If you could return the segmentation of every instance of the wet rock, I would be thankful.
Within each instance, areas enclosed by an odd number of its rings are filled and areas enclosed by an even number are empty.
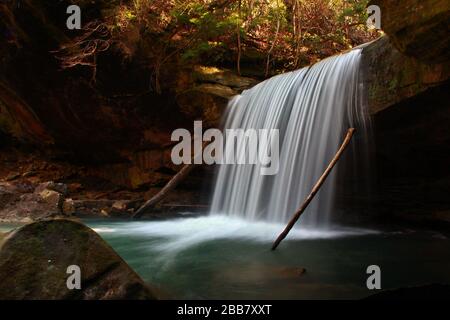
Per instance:
[[[38,193],[41,198],[43,203],[45,203],[48,208],[49,215],[53,216],[57,215],[62,214],[62,208],[64,201],[64,195],[53,190],[45,189]]]
[[[95,232],[82,224],[74,221],[63,219],[56,219],[37,222],[24,226],[7,236],[0,248],[0,299],[84,299],[88,300],[105,299],[155,299],[155,293]],[[69,276],[67,268],[74,265],[79,266],[81,273],[81,289],[69,290],[66,283]]]

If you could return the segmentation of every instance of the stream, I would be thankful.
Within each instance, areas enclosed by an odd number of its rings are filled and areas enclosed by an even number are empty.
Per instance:
[[[435,283],[450,283],[450,239],[443,235],[432,231],[403,229],[386,231],[353,228],[315,229],[295,228],[275,252],[270,251],[271,243],[284,226],[262,222],[248,222],[240,219],[223,216],[202,216],[160,221],[145,221],[131,222],[127,221],[93,220],[85,222],[95,230],[147,281],[167,292],[171,298],[195,299],[354,299],[366,297],[376,292],[367,289],[366,281],[369,276],[366,272],[367,267],[374,264],[380,266],[382,289],[386,289]],[[306,272],[301,275],[300,268],[305,268]]]
[[[185,299],[357,299],[366,297],[376,292],[366,288],[366,281],[369,276],[366,272],[367,267],[374,264],[380,266],[382,290],[436,283],[450,283],[450,238],[435,231],[399,228],[386,231],[357,228],[337,227],[330,229],[312,229],[301,227],[293,230],[276,251],[270,251],[271,243],[284,226],[265,222],[250,222],[235,218],[215,215],[152,221],[98,220],[84,220],[86,224],[100,234],[131,267],[145,280],[158,289],[166,298]],[[20,225],[0,223],[0,241],[6,232]]]

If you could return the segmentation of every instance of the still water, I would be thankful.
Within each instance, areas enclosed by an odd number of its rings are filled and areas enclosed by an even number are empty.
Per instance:
[[[271,243],[284,226],[265,222],[249,222],[236,218],[221,216],[203,216],[161,221],[131,221],[92,220],[84,221],[99,233],[145,280],[159,287],[172,298],[199,299],[330,299],[362,298],[374,293],[366,288],[366,268],[370,265],[380,265],[382,289],[437,283],[450,283],[450,240],[444,235],[436,232],[411,230],[385,231],[353,228],[313,229],[300,228],[292,231],[288,237],[275,252],[270,251]],[[302,275],[301,268],[307,269]]]

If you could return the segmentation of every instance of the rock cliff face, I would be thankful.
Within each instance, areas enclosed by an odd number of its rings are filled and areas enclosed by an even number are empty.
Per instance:
[[[378,113],[373,117],[374,129],[374,161],[376,178],[374,192],[376,210],[383,216],[394,216],[422,222],[427,221],[438,221],[440,226],[450,225],[450,203],[448,197],[450,192],[450,132],[448,124],[450,123],[450,80],[446,83],[429,89],[415,96],[400,102]]]
[[[417,95],[431,88],[441,85],[450,78],[450,62],[429,64],[401,52],[392,44],[390,36],[384,36],[365,46],[363,50],[363,65],[365,76],[365,85],[367,89],[367,94],[369,110],[372,115],[376,114],[400,102]]]
[[[420,61],[430,64],[438,64],[450,61],[450,39],[449,35],[450,7],[449,1],[443,0],[429,0],[425,1],[419,0],[372,0],[371,3],[380,6],[381,12],[382,28],[390,37],[391,42],[399,51]]]
[[[157,93],[152,89],[149,80],[152,73],[143,65],[138,51],[127,60],[113,49],[98,56],[95,83],[88,68],[75,68],[63,71],[53,52],[75,35],[65,27],[67,1],[47,2],[28,0],[16,5],[14,1],[1,2],[0,7],[0,34],[5,39],[0,42],[0,133],[16,140],[48,151],[51,157],[88,165],[88,175],[99,177],[119,186],[134,189],[151,186],[160,187],[177,169],[170,160],[171,134],[175,128],[193,128],[193,120],[204,120],[206,126],[218,126],[220,118],[229,97],[254,84],[254,80],[237,76],[228,71],[198,66],[179,67],[177,61],[169,61],[160,74],[161,92]],[[85,7],[83,18],[93,20],[115,2],[97,1],[93,5],[88,1],[77,1]]]
[[[363,206],[373,208],[381,217],[399,217],[422,222],[439,222],[439,226],[450,222],[449,203],[446,196],[450,191],[449,149],[450,141],[450,132],[448,125],[450,118],[450,61],[449,40],[450,2],[437,0],[423,1],[410,0],[406,1],[388,1],[380,0],[371,2],[380,6],[382,19],[382,28],[387,35],[364,47],[363,51],[369,109],[372,115],[374,130],[373,157],[374,175],[372,199]]]
[[[81,197],[94,201],[104,198],[133,201],[144,196],[148,198],[166,183],[179,168],[170,162],[171,134],[175,128],[192,128],[194,120],[203,120],[205,128],[218,126],[229,97],[255,84],[255,80],[238,76],[229,71],[205,66],[182,66],[176,61],[170,61],[162,68],[160,78],[161,92],[157,93],[150,85],[151,74],[143,63],[137,49],[126,59],[113,49],[98,56],[95,82],[86,67],[62,71],[53,51],[75,35],[65,28],[67,1],[53,1],[23,0],[18,7],[14,0],[0,3],[0,135],[1,159],[0,178],[15,185],[32,183],[33,189],[43,181],[67,181],[69,195],[76,203]],[[450,75],[448,23],[450,2],[442,0],[422,1],[373,1],[381,7],[382,27],[387,35],[365,46],[363,50],[369,109],[378,128],[377,159],[383,169],[387,163],[407,163],[413,152],[391,155],[391,150],[400,150],[388,136],[405,137],[418,125],[428,137],[416,136],[417,140],[429,142],[433,153],[442,153],[448,134],[442,122],[449,115],[448,106],[449,96],[445,89]],[[204,174],[211,176],[211,168],[195,170],[187,183],[180,186],[185,192],[186,203],[199,202],[199,196],[192,191],[201,191]],[[77,1],[87,8],[85,18],[92,20],[102,13],[97,8],[108,10],[108,5],[117,5],[118,1]],[[114,202],[101,204],[98,211],[108,213]],[[27,200],[33,201],[41,197],[30,190]],[[419,119],[427,107],[428,125]],[[395,123],[397,131],[388,133],[387,123]],[[25,149],[17,150],[11,141],[26,145]],[[11,200],[7,189],[0,197]],[[405,148],[411,150],[419,147],[409,143]],[[440,132],[432,126],[437,121]],[[96,191],[91,193],[90,186],[95,186]],[[127,190],[134,190],[132,196]]]
[[[381,27],[388,36],[380,39],[364,47],[364,62],[368,92],[369,105],[371,114],[375,114],[390,106],[414,96],[430,88],[441,85],[450,78],[450,39],[449,35],[450,9],[450,2],[443,0],[435,0],[425,1],[415,0],[401,1],[373,0],[372,4],[379,5],[381,10]]]

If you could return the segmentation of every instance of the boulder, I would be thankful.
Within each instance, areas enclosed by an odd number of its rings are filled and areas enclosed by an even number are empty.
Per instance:
[[[38,202],[42,203],[44,207],[48,207],[48,211],[51,216],[62,214],[62,206],[64,202],[64,195],[55,191],[47,189],[45,189],[38,193],[34,193],[34,195],[40,197],[39,199],[38,197]]]
[[[68,188],[66,184],[60,183],[56,183],[52,181],[50,181],[43,183],[39,184],[35,190],[35,193],[40,193],[46,190],[48,190],[56,192],[65,196],[66,196],[68,192]]]
[[[48,182],[39,184],[37,187],[19,182],[17,183],[6,182],[0,184],[0,219],[4,221],[22,221],[27,222],[44,218],[67,215],[71,215],[72,212],[64,212],[65,204],[65,196],[67,193],[67,186],[60,183]]]
[[[63,205],[63,212],[66,214],[70,215],[74,215],[76,211],[74,200],[70,198],[66,198]]]
[[[155,299],[155,293],[114,251],[111,247],[107,244],[92,230],[79,222],[63,219],[55,219],[41,221],[26,225],[13,232],[7,236],[0,248],[0,299],[22,299],[31,300],[52,299],[83,299],[87,300],[108,299]],[[67,273],[68,267],[73,265],[80,267],[81,283],[81,289],[68,290],[67,279],[72,274]]]

